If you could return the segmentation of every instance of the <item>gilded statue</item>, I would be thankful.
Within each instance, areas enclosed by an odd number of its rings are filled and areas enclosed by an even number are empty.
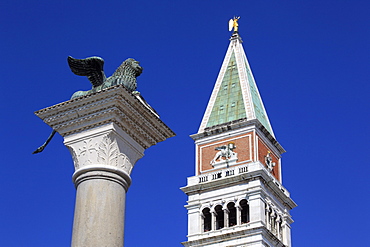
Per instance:
[[[240,19],[240,15],[239,17],[234,17],[234,18],[229,20],[229,31],[232,31],[233,28],[234,32],[238,32],[238,20]]]

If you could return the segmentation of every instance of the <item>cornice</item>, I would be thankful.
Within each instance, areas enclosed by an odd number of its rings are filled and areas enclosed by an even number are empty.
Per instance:
[[[220,234],[211,236],[205,236],[200,238],[200,239],[183,242],[182,243],[185,247],[189,246],[207,246],[218,243],[222,245],[222,241],[227,243],[228,241],[237,240],[241,238],[252,237],[252,236],[261,235],[265,237],[254,241],[261,241],[265,242],[266,240],[270,242],[274,243],[274,246],[281,247],[286,247],[280,240],[264,227],[256,227],[254,228],[237,231],[232,232],[224,234]],[[213,232],[209,232],[210,234]]]
[[[204,132],[199,133],[191,135],[189,136],[195,141],[197,141],[203,139],[208,138],[211,136],[219,135],[223,133],[230,132],[234,130],[240,129],[248,127],[254,128],[258,130],[272,145],[277,149],[280,154],[282,154],[286,152],[285,150],[280,144],[270,133],[262,124],[258,119],[247,120],[247,118],[242,118],[244,119],[240,119],[228,122],[223,124],[217,125],[210,127],[204,129]],[[250,128],[247,129],[250,131]]]
[[[271,192],[280,200],[283,205],[285,205],[291,209],[298,205],[290,198],[290,193],[261,165],[263,164],[254,163],[253,166],[247,166],[250,167],[247,172],[212,180],[205,182],[193,183],[189,184],[185,187],[179,188],[188,195],[192,195],[194,194],[201,193],[227,187],[234,186],[240,184],[245,184],[255,180],[259,180],[265,185],[259,187],[255,190],[251,191],[251,193],[255,193],[260,191],[260,193],[268,195],[269,193],[265,191],[264,186],[268,187]],[[203,175],[187,178],[192,179],[194,178],[200,181],[200,177],[205,176]]]
[[[141,100],[136,97],[121,85],[118,85],[101,91],[60,103],[55,105],[35,112],[35,114],[51,127],[64,137],[110,123],[114,123],[124,130],[132,138],[145,148],[147,148],[155,144],[175,135],[173,131],[161,121],[156,113]]]

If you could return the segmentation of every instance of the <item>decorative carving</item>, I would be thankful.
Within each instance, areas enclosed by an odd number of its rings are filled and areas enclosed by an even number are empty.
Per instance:
[[[109,135],[104,137],[98,148],[98,162],[99,162],[105,165],[112,165],[125,170],[126,171],[130,174],[132,169],[132,166],[130,161],[128,157],[124,154],[119,151],[119,149],[118,145],[116,141],[111,139]]]
[[[58,133],[64,137],[73,134],[112,122],[116,124],[132,138],[142,146],[146,148],[175,135],[159,118],[148,110],[137,97],[131,94],[125,89],[123,85],[118,85],[102,91],[98,94],[92,94],[85,96],[83,100],[76,99],[64,102],[48,108],[37,111],[36,115],[43,119],[49,126],[58,131]],[[114,116],[112,119],[110,116]]]
[[[142,72],[143,68],[139,64],[139,62],[131,58],[124,61],[116,70],[110,78],[106,78],[104,71],[103,72],[104,60],[99,57],[91,57],[84,59],[76,59],[70,56],[68,58],[68,63],[72,72],[77,75],[82,76],[87,76],[92,85],[92,89],[87,91],[79,91],[74,93],[71,98],[72,99],[92,93],[100,91],[105,88],[117,85],[124,85],[125,88],[131,92],[135,91],[137,87],[136,79]]]
[[[94,144],[92,144],[92,139],[91,139],[83,141],[84,145],[81,147],[79,149],[78,157],[81,162],[81,166],[87,165],[92,163],[90,159],[92,156],[90,155],[94,152],[96,152],[96,143]]]
[[[233,151],[236,147],[234,143],[228,143],[230,144],[219,146],[221,147],[216,147],[215,150],[219,150],[218,151],[213,159],[210,163],[214,168],[217,164],[219,164],[225,162],[227,163],[229,161],[236,161],[237,159],[237,153]]]
[[[68,139],[73,134],[80,134],[87,130],[92,130],[97,127],[112,124],[119,129],[126,133],[141,147],[145,149],[170,137],[176,135],[162,121],[139,100],[137,96],[130,92],[122,85],[118,85],[106,89],[98,93],[86,95],[82,98],[67,101],[36,112],[39,117],[62,136]],[[68,145],[73,146],[75,152],[79,154],[79,149],[83,144],[81,139],[81,143],[77,144],[69,143]],[[137,159],[130,156],[130,154],[126,153],[129,157],[131,162],[136,162]],[[96,162],[97,156],[96,152],[91,159],[92,162]],[[82,160],[78,163],[82,166]]]
[[[76,152],[75,152],[73,148],[69,146],[66,147],[69,149],[69,150],[72,156],[72,157],[74,164],[75,169],[76,171],[79,167],[79,163]]]
[[[265,223],[268,230],[269,230],[276,236],[281,240],[283,237],[283,233],[282,228],[284,225],[284,217],[282,212],[274,204],[269,198],[265,198],[265,203],[266,201],[265,208]]]
[[[276,165],[275,162],[272,162],[271,152],[269,150],[267,154],[265,157],[265,163],[269,172],[271,172],[272,171],[274,166]]]
[[[99,139],[92,139],[84,140],[78,143],[71,145],[67,146],[71,153],[74,163],[75,169],[77,170],[87,165],[93,165],[98,164],[106,166],[113,166],[123,170],[130,174],[133,167],[129,158],[125,154],[121,153],[117,142],[115,138],[109,134]]]

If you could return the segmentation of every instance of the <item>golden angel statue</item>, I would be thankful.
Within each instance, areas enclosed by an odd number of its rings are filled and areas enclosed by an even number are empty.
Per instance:
[[[240,19],[240,15],[239,17],[234,17],[234,18],[229,20],[229,30],[230,32],[233,28],[234,30],[234,32],[238,32],[238,20]]]

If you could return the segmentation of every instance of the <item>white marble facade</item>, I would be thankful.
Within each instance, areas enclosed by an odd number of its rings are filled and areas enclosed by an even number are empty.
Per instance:
[[[237,166],[220,170],[216,172],[220,175],[215,176],[216,173],[205,174],[188,178],[188,186],[181,188],[188,196],[188,203],[186,207],[188,211],[188,241],[183,243],[186,246],[245,246],[274,246],[291,246],[290,235],[290,224],[293,222],[289,214],[289,210],[297,205],[290,198],[289,192],[276,180],[260,162],[255,162],[245,165]],[[218,205],[222,206],[224,223],[222,228],[217,228],[215,209]],[[236,207],[237,211],[236,215],[237,219],[235,225],[230,225],[228,221],[229,216],[228,207],[230,203]],[[241,207],[240,202],[244,200],[248,203],[248,222],[243,222],[241,218]],[[211,213],[212,220],[211,225],[211,229],[205,229],[204,225],[205,221],[203,213],[205,208],[209,208]],[[272,217],[277,223],[272,227],[271,225]]]

